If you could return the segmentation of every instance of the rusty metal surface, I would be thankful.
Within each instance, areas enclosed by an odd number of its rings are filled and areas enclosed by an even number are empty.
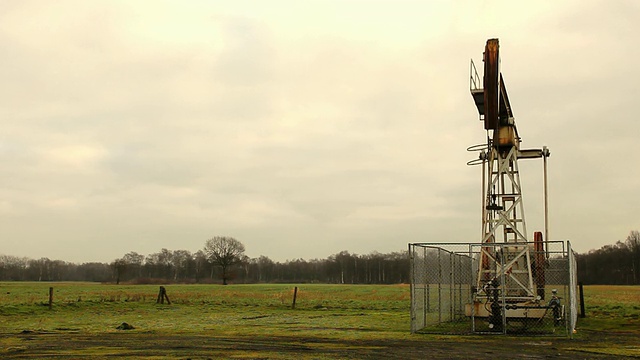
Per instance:
[[[489,39],[486,44],[484,55],[483,98],[481,102],[476,97],[474,91],[479,92],[472,89],[472,94],[481,115],[484,115],[484,125],[486,130],[495,130],[502,126],[507,126],[510,118],[513,118],[513,114],[502,75],[500,71],[499,44],[498,39]]]
[[[541,300],[545,298],[545,287],[546,283],[545,279],[546,257],[543,240],[543,234],[540,232],[534,232],[534,261],[535,265],[533,269],[536,286],[536,291]]]
[[[513,118],[513,113],[510,104],[506,88],[502,75],[500,72],[500,78],[499,85],[500,89],[499,106],[499,116],[502,126],[509,118]]]
[[[498,127],[499,113],[499,79],[500,75],[499,70],[499,46],[498,39],[488,39],[486,45],[484,55],[484,78],[483,82],[484,92],[484,107],[485,113],[484,122],[484,126],[486,130],[496,129]]]
[[[518,145],[517,140],[515,126],[511,125],[499,125],[494,134],[494,145],[500,148],[509,148]]]

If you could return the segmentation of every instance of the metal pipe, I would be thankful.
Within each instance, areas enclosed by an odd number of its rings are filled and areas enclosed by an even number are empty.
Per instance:
[[[544,234],[545,248],[548,259],[549,253],[549,247],[548,243],[549,239],[548,210],[548,193],[547,170],[547,157],[551,154],[546,146],[543,146],[543,152],[542,150],[543,160],[543,174],[544,180],[543,178],[544,198]]]
[[[482,215],[481,230],[481,234],[480,239],[484,239],[486,228],[485,224],[486,220],[486,204],[487,200],[486,184],[487,180],[486,169],[486,154],[483,150],[480,154],[482,161],[482,202],[481,200],[482,208]]]

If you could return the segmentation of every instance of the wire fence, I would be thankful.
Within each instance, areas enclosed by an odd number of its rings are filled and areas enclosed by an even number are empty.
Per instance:
[[[450,334],[486,333],[572,336],[577,317],[577,288],[575,255],[568,241],[548,241],[545,249],[532,243],[439,243],[419,243],[409,244],[411,271],[411,332]]]

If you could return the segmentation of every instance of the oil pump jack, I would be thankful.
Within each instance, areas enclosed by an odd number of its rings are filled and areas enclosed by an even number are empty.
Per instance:
[[[541,149],[521,149],[521,139],[518,133],[507,91],[500,69],[499,39],[489,39],[486,43],[484,54],[484,71],[482,84],[472,60],[470,68],[470,91],[487,134],[487,143],[470,147],[469,151],[479,151],[479,157],[468,165],[482,165],[482,189],[483,195],[481,245],[477,260],[477,275],[473,289],[473,302],[467,305],[465,311],[467,315],[488,319],[490,329],[499,331],[512,319],[540,319],[552,308],[555,316],[557,305],[545,299],[545,268],[548,260],[544,239],[548,239],[547,204],[547,185],[546,170],[549,151],[545,146]],[[544,235],[540,232],[534,233],[534,241],[529,241],[526,225],[518,160],[542,158],[544,162]]]

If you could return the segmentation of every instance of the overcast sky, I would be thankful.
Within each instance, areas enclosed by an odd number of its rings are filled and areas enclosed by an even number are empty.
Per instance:
[[[550,238],[568,240],[581,253],[626,238],[630,231],[640,229],[640,119],[638,115],[640,94],[640,2],[634,1],[298,1],[41,1],[1,0],[0,11],[0,254],[81,262],[110,261],[132,251],[147,255],[162,249],[198,251],[213,235],[233,236],[245,244],[248,257],[267,256],[274,260],[323,258],[343,250],[359,254],[405,250],[409,242],[480,242],[481,170],[465,163],[478,155],[466,152],[468,146],[484,142],[486,135],[469,91],[469,62],[472,57],[481,66],[486,39],[500,38],[502,70],[524,148],[549,147]],[[529,233],[542,229],[542,161],[525,159],[519,164]]]

